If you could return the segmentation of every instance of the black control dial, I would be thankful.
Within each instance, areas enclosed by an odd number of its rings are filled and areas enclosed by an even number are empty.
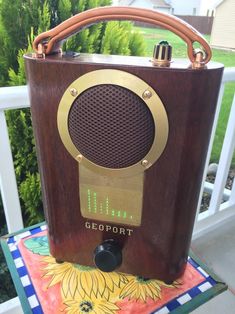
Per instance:
[[[121,265],[122,261],[122,253],[120,248],[117,243],[113,240],[106,240],[101,244],[97,246],[94,252],[94,260],[95,264],[101,271],[108,272],[114,271],[115,269]]]

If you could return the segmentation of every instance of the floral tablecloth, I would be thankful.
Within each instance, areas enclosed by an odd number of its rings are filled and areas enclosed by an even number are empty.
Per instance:
[[[201,266],[199,261],[194,257],[189,257],[187,267],[184,275],[170,285],[158,280],[153,280],[116,272],[105,273],[93,268],[66,262],[57,264],[55,260],[49,253],[49,248],[47,238],[47,230],[45,224],[41,224],[18,233],[4,237],[1,242],[6,259],[25,313],[40,313],[55,314],[59,313],[78,314],[148,314],[187,313],[214,296],[226,289],[226,285],[219,280],[215,275],[211,275],[209,270],[205,266]]]

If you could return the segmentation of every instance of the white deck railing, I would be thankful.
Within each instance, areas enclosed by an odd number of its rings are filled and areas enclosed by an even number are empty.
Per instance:
[[[209,145],[206,164],[201,188],[201,192],[198,205],[198,213],[195,224],[193,236],[195,238],[200,236],[226,222],[233,216],[235,217],[235,185],[234,183],[231,191],[225,188],[226,183],[235,147],[235,97],[234,95],[229,116],[224,139],[219,161],[218,168],[214,184],[205,181],[212,148],[217,125],[222,102],[226,83],[231,82],[235,82],[235,67],[225,69],[221,85],[214,122],[213,128]],[[207,211],[199,213],[203,191],[210,193],[211,197],[209,207]]]
[[[208,150],[208,155],[203,178],[199,204],[200,206],[202,195],[204,190],[211,193],[211,198],[209,208],[206,212],[199,213],[199,205],[194,231],[194,238],[201,236],[210,230],[229,220],[233,215],[235,218],[235,185],[234,183],[231,191],[225,189],[225,184],[230,166],[235,146],[235,97],[233,101],[230,114],[220,158],[216,179],[214,184],[205,182],[207,168],[209,163],[212,146],[224,92],[225,83],[235,81],[235,67],[225,69],[221,86],[210,144]],[[23,222],[15,176],[9,139],[4,110],[29,107],[29,100],[26,85],[19,87],[8,87],[0,88],[0,186],[6,220],[9,233],[16,231],[23,228]],[[12,300],[0,305],[0,313],[22,313],[17,297],[12,304]],[[222,198],[225,202],[221,203]]]

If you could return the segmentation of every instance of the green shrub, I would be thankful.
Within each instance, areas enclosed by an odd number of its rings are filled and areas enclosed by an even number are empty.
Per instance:
[[[6,262],[5,262],[3,254],[0,247],[0,303],[7,301],[7,300],[15,297],[16,296],[16,292],[11,278],[9,272]]]

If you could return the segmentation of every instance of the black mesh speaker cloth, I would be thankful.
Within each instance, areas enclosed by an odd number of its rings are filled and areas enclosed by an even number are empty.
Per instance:
[[[123,87],[109,84],[97,85],[86,90],[76,98],[70,109],[68,120],[68,128],[73,143],[81,154],[95,164],[108,168],[124,168],[132,165],[142,160],[149,151],[154,141],[155,132],[154,121],[151,112],[144,101],[137,95],[131,91]]]

